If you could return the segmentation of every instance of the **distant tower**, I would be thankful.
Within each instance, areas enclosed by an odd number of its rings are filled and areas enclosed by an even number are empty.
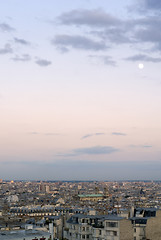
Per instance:
[[[132,204],[130,211],[130,216],[131,218],[134,217],[134,211],[135,209],[133,205]]]
[[[109,197],[109,195],[108,188],[106,186],[104,189],[104,194],[105,198]]]
[[[50,191],[50,186],[48,185],[45,186],[46,193],[49,193]]]
[[[97,186],[95,186],[95,194],[98,194],[99,192],[99,187]]]

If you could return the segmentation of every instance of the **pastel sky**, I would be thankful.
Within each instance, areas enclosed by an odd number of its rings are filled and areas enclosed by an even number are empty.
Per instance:
[[[7,179],[89,180],[157,179],[161,181],[161,42],[161,20],[160,16],[161,6],[160,0],[60,0],[5,0],[0,2],[0,119],[0,178]],[[143,64],[141,69],[139,64]]]

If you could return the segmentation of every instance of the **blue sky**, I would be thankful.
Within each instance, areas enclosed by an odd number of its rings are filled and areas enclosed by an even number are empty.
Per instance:
[[[1,72],[0,85],[0,102],[1,116],[0,127],[1,131],[0,138],[0,177],[4,179],[49,179],[84,180],[151,179],[160,179],[161,152],[160,148],[161,136],[161,113],[160,109],[161,99],[161,81],[160,77],[161,49],[160,16],[161,4],[159,0],[128,0],[124,1],[112,0],[82,0],[38,1],[6,0],[1,3],[0,12],[0,68]],[[139,68],[141,63],[144,68]]]

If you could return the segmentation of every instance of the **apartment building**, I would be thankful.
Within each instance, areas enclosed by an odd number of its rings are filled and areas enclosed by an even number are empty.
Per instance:
[[[110,216],[101,215],[103,216],[96,215],[92,215],[94,216],[88,215],[78,214],[73,216],[67,221],[67,227],[64,232],[64,238],[70,240],[79,240],[83,239],[96,240],[133,240],[133,231],[131,221],[124,218],[116,216]]]
[[[134,211],[134,217],[131,218],[131,221],[133,226],[133,230],[134,240],[161,240],[161,210],[153,208],[136,208]]]

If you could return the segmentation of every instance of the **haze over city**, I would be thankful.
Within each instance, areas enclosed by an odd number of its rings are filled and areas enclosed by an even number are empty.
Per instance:
[[[128,0],[124,1],[90,0],[45,0],[30,0],[26,1],[18,0],[5,0],[0,3],[0,33],[1,37],[0,46],[0,112],[0,178],[4,179],[61,180],[147,180],[160,180],[161,162],[161,152],[160,148],[161,138],[161,113],[160,109],[161,99],[161,81],[160,77],[161,51],[160,18],[161,2],[156,0]]]

